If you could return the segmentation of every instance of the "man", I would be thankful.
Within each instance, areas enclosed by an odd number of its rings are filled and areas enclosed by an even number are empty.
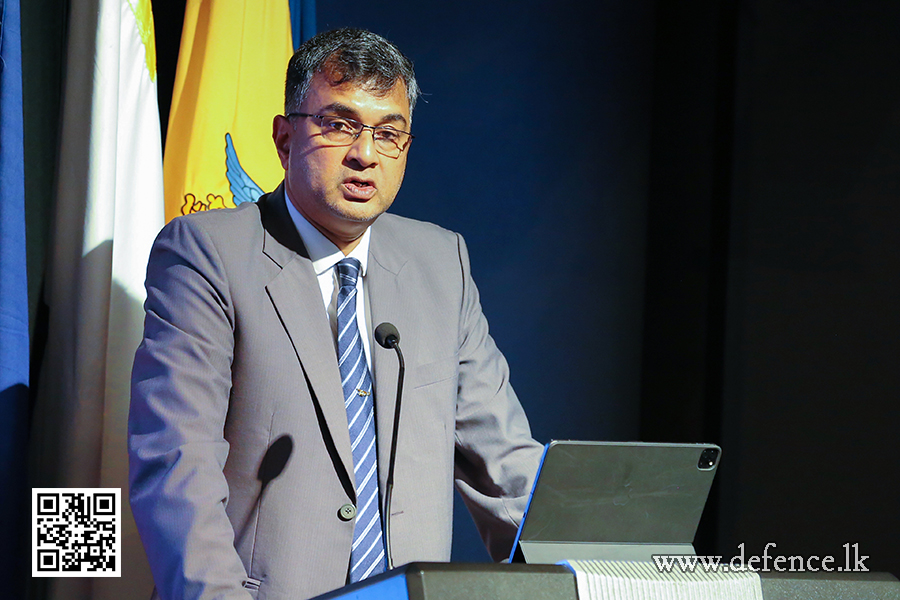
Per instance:
[[[542,454],[508,380],[508,366],[487,332],[462,237],[432,225],[385,214],[401,185],[411,141],[412,112],[418,91],[411,63],[389,42],[366,31],[347,29],[317,35],[298,49],[287,70],[285,114],[274,117],[273,138],[286,174],[283,185],[254,204],[176,219],[159,234],[148,267],[145,336],[135,358],[129,431],[131,503],[161,599],[298,599],[310,597],[384,570],[384,498],[398,371],[395,354],[371,343],[371,332],[379,323],[392,322],[402,334],[406,371],[390,526],[393,564],[450,558],[454,478],[494,559],[507,556]]]

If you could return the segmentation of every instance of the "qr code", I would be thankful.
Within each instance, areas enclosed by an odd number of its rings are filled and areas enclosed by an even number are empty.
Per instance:
[[[32,573],[33,577],[121,577],[120,536],[121,488],[32,488],[32,520],[33,524]]]

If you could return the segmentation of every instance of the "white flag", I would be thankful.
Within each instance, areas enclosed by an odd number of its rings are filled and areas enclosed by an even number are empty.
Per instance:
[[[144,291],[143,284],[150,247],[164,220],[161,144],[157,98],[154,32],[150,0],[81,0],[71,3],[55,218],[45,292],[49,313],[48,340],[41,367],[31,449],[34,487],[62,487],[121,488],[124,496],[128,487],[126,437],[132,359],[142,336]],[[123,502],[122,578],[55,579],[47,598],[105,600],[148,597],[153,585],[131,514]]]

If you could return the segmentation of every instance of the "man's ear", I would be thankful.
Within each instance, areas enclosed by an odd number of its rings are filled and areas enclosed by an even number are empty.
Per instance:
[[[289,164],[290,146],[291,138],[294,132],[292,124],[287,118],[282,115],[276,115],[273,120],[273,128],[272,137],[280,160],[283,168],[287,171]]]

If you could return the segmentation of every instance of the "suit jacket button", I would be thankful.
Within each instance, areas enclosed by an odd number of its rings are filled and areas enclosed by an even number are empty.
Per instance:
[[[339,518],[344,521],[349,521],[353,519],[356,515],[357,511],[356,507],[352,504],[345,504],[339,509],[338,514]]]

